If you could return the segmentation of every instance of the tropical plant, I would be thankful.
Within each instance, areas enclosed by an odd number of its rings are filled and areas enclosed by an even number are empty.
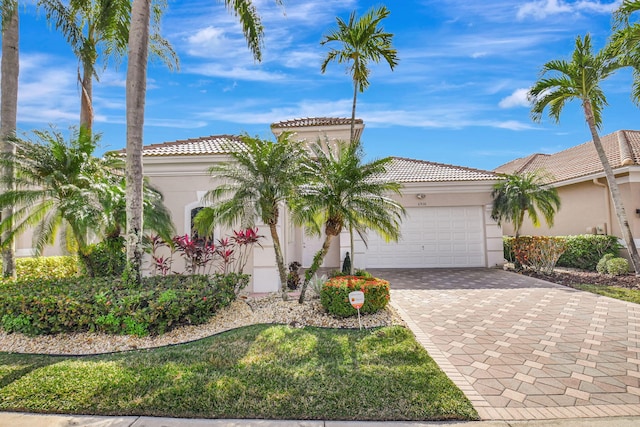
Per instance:
[[[105,57],[105,63],[111,56],[117,61],[126,54],[131,11],[131,2],[127,0],[104,1],[100,0],[71,0],[67,2],[60,0],[38,0],[38,4],[46,10],[47,19],[59,30],[66,39],[79,61],[82,72],[77,72],[81,94],[80,125],[91,131],[93,126],[93,79],[98,77],[96,66],[100,51]],[[164,61],[171,70],[178,65],[178,59],[170,44],[160,36],[160,19],[167,2],[159,0],[152,4],[152,14],[151,51]]]
[[[553,226],[554,217],[561,204],[556,188],[545,185],[546,176],[539,172],[528,172],[523,174],[503,175],[502,180],[494,185],[492,193],[493,202],[491,216],[500,225],[504,222],[510,222],[514,228],[514,234],[518,237],[523,223],[526,212],[535,227],[540,227],[539,212],[549,227]]]
[[[277,228],[281,210],[285,204],[290,201],[305,178],[301,165],[305,154],[301,144],[290,141],[288,133],[282,133],[276,142],[243,136],[241,147],[230,147],[230,155],[234,161],[216,164],[210,168],[209,172],[213,178],[220,180],[221,184],[206,194],[204,200],[210,202],[213,206],[202,209],[194,219],[194,224],[201,235],[210,235],[213,226],[219,224],[233,226],[239,223],[243,228],[254,227],[256,218],[267,225],[272,239],[282,292],[287,292],[287,274]]]
[[[87,256],[91,237],[104,237],[118,239],[120,226],[125,221],[122,214],[125,201],[123,195],[122,161],[112,155],[100,159],[93,156],[99,137],[91,135],[84,129],[72,131],[68,142],[58,131],[34,131],[37,141],[26,141],[18,140],[14,143],[16,154],[3,154],[0,158],[0,166],[10,165],[15,169],[14,189],[0,194],[0,210],[6,206],[15,206],[14,215],[2,219],[0,230],[9,230],[10,239],[33,227],[36,254],[41,254],[45,246],[53,243],[61,231],[67,238],[67,248],[71,251],[77,251],[83,260]],[[162,203],[161,195],[154,190],[147,189],[145,203],[154,208],[145,211],[150,229],[171,235],[173,231],[168,211]],[[88,261],[85,266],[91,271]]]
[[[17,0],[0,0],[1,14],[2,45],[0,90],[0,141],[2,153],[8,155],[14,154],[14,147],[13,140],[16,134],[19,62],[19,18]],[[15,241],[11,238],[12,226],[10,222],[6,231],[0,235],[0,242],[3,246],[2,253],[2,276],[16,278],[15,263]],[[0,190],[5,191],[11,191],[13,187],[12,180],[14,173],[11,163],[2,168],[2,178],[5,184]],[[13,206],[6,206],[1,213],[0,218],[4,219],[13,217]]]
[[[600,86],[603,81],[625,64],[609,49],[605,48],[594,54],[589,33],[582,39],[579,35],[576,39],[575,46],[571,61],[555,60],[547,62],[542,69],[541,77],[530,90],[529,95],[532,102],[532,117],[535,122],[540,122],[544,112],[548,107],[548,114],[555,122],[559,122],[560,115],[568,101],[577,100],[582,104],[583,112],[591,134],[593,142],[603,167],[623,238],[627,247],[635,272],[640,274],[640,260],[626,214],[617,182],[614,173],[604,150],[598,131],[602,124],[602,109],[607,103],[605,95]]]
[[[151,0],[132,0],[131,23],[129,33],[126,94],[126,104],[127,140],[126,144],[127,216],[126,238],[127,244],[127,258],[126,281],[135,284],[140,284],[143,252],[142,203],[143,198],[142,151],[148,53]],[[249,48],[257,61],[261,61],[261,48],[263,37],[263,30],[258,13],[251,0],[236,1],[224,0],[225,7],[238,17]],[[277,4],[281,4],[282,0],[275,0]]]
[[[352,12],[347,23],[340,18],[336,18],[338,28],[333,30],[322,39],[321,45],[333,42],[337,42],[341,45],[340,49],[331,48],[321,66],[321,72],[325,73],[327,65],[334,60],[339,64],[350,63],[348,70],[353,80],[353,98],[351,119],[350,142],[355,144],[355,124],[357,93],[362,93],[369,86],[370,62],[379,63],[383,58],[392,70],[398,64],[397,51],[392,46],[393,34],[385,32],[379,23],[391,14],[385,5],[377,8],[372,8],[357,20],[355,11]]]
[[[322,248],[315,254],[311,267],[306,271],[299,302],[304,302],[306,288],[322,263],[329,249],[332,239],[340,234],[345,226],[352,226],[366,242],[366,230],[372,230],[389,240],[398,240],[400,222],[405,211],[401,205],[390,197],[391,193],[400,194],[400,184],[382,178],[387,166],[393,160],[389,157],[363,164],[363,153],[359,144],[348,144],[340,142],[333,147],[328,147],[325,151],[320,143],[311,144],[312,157],[307,159],[306,165],[311,179],[302,189],[293,203],[292,215],[295,223],[306,225],[309,232],[320,235],[323,227],[325,236]]]
[[[632,98],[636,104],[640,103],[640,65],[640,30],[640,22],[636,21],[632,22],[631,18],[635,13],[640,11],[640,0],[624,0],[614,12],[613,17],[613,33],[607,47],[613,53],[617,55],[621,62],[626,65],[632,66],[633,72]]]

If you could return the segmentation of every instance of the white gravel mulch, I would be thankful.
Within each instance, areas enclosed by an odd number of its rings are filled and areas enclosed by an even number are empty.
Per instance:
[[[319,299],[311,294],[304,304],[298,304],[297,298],[283,301],[280,295],[272,295],[255,299],[244,294],[228,307],[221,310],[206,324],[195,326],[180,326],[161,336],[139,337],[124,335],[110,335],[99,333],[72,333],[31,337],[18,333],[7,334],[0,330],[0,351],[4,352],[67,355],[82,355],[124,351],[165,346],[201,339],[224,331],[248,325],[269,323],[286,324],[295,327],[313,326],[335,328],[359,328],[357,316],[344,319],[335,317],[327,313],[320,303]],[[362,326],[366,328],[403,324],[403,322],[394,310],[389,306],[380,312],[361,316]]]

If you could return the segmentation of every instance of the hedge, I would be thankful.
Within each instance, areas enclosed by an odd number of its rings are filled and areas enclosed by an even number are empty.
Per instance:
[[[617,257],[621,246],[616,236],[606,235],[595,235],[588,234],[584,235],[564,236],[557,236],[556,239],[562,239],[566,246],[565,252],[560,257],[557,263],[557,266],[576,268],[595,271],[599,260],[606,254],[609,253]],[[514,237],[503,237],[504,256],[507,261],[511,262],[515,261],[515,256],[513,250],[513,245]]]
[[[211,276],[189,276],[175,275],[144,278],[141,288],[126,287],[121,281],[107,278],[79,278],[7,282],[0,286],[0,320],[2,328],[7,332],[20,332],[30,335],[52,334],[66,332],[103,332],[111,334],[126,334],[139,336],[161,334],[181,324],[202,324],[209,320],[217,310],[230,304],[236,297],[238,291],[248,284],[249,276],[236,274]]]
[[[67,278],[77,276],[79,269],[79,264],[76,256],[50,256],[48,257],[36,257],[16,258],[16,275],[18,280],[52,279]],[[2,260],[0,258],[0,268],[2,264]]]

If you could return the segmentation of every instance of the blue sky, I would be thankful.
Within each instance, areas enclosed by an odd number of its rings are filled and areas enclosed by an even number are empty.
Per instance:
[[[598,49],[610,35],[611,13],[620,1],[504,0],[398,0],[385,2],[392,15],[383,22],[386,30],[395,34],[394,41],[400,62],[393,73],[386,64],[372,66],[370,89],[359,95],[357,115],[365,121],[363,141],[369,159],[393,155],[485,169],[492,169],[512,159],[536,152],[555,152],[591,140],[578,103],[568,104],[558,125],[545,118],[541,124],[531,122],[525,93],[538,76],[542,64],[552,59],[570,59],[576,36],[590,33]],[[149,144],[210,135],[247,133],[270,138],[269,124],[293,118],[323,116],[350,117],[352,86],[344,65],[330,64],[325,75],[320,73],[320,65],[329,48],[319,43],[323,35],[335,26],[336,15],[346,20],[353,9],[360,14],[381,2],[345,0],[285,0],[284,9],[271,0],[254,1],[263,19],[265,38],[262,63],[254,63],[234,17],[216,0],[170,0],[163,22],[163,34],[172,44],[180,57],[181,70],[173,73],[160,63],[150,63],[144,141]],[[30,6],[21,10],[21,60],[18,119],[21,132],[52,125],[63,130],[79,121],[79,93],[76,81],[77,61],[60,35],[48,27],[43,15]],[[125,146],[125,61],[117,68],[109,64],[94,87],[95,129],[102,134],[102,150],[120,149]],[[639,129],[640,110],[629,99],[631,75],[624,70],[603,84],[610,106],[604,111],[602,135],[621,129]]]

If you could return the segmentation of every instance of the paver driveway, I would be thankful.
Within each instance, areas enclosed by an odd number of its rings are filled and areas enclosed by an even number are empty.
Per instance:
[[[419,340],[440,366],[467,395],[483,419],[540,419],[640,415],[640,305],[625,302],[595,295],[509,272],[493,269],[371,269],[374,275],[388,279],[392,285],[392,304],[407,322]]]

